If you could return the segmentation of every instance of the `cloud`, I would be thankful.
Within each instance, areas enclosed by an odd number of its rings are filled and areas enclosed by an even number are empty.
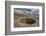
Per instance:
[[[32,15],[39,15],[39,10],[37,9],[28,9],[20,8],[16,8],[14,9],[15,13],[19,14],[23,14]]]

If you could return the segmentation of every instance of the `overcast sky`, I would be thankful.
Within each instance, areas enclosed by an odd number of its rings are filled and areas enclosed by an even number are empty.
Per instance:
[[[15,13],[22,14],[32,14],[39,15],[39,9],[32,9],[20,8],[15,8],[14,11]]]

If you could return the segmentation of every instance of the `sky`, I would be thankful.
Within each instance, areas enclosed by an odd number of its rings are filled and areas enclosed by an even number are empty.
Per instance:
[[[14,13],[20,14],[31,15],[39,15],[39,9],[34,9],[22,8],[15,8],[14,11]]]

